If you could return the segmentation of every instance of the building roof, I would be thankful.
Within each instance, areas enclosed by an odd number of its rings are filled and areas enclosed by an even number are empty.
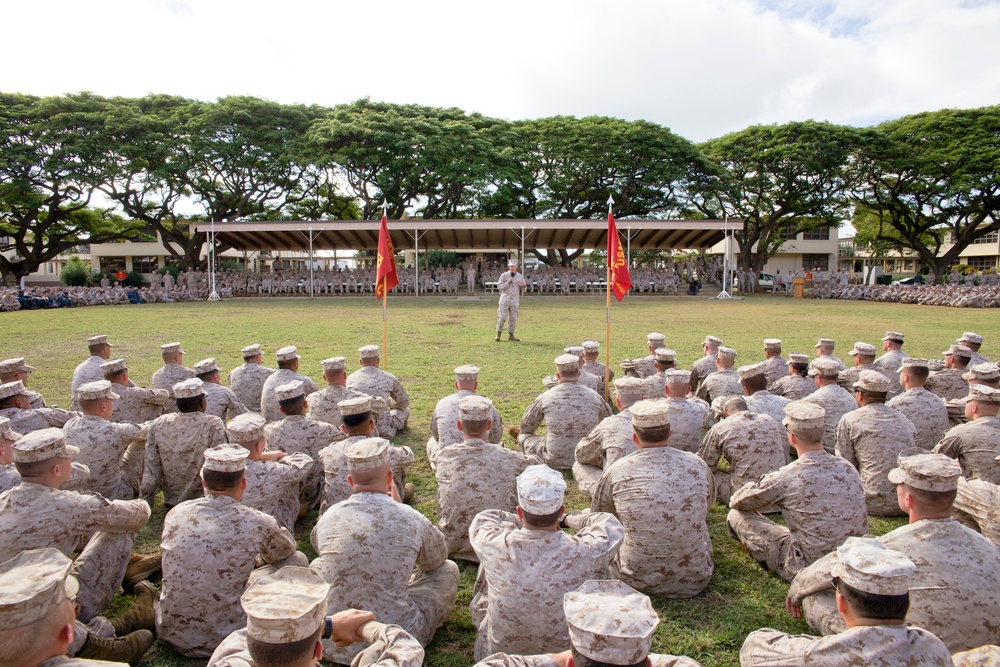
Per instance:
[[[412,219],[388,221],[388,227],[396,251],[413,248],[418,244],[420,249],[447,249],[470,248],[489,250],[505,250],[521,247],[521,234],[525,235],[525,246],[535,248],[597,248],[607,245],[607,221],[567,219],[548,220],[484,219],[433,220]],[[311,234],[313,250],[375,250],[378,245],[379,220],[337,220],[333,221],[272,221],[215,223],[214,230],[218,240],[238,250],[309,251]],[[695,249],[708,248],[724,239],[724,230],[731,232],[743,229],[742,220],[637,220],[623,219],[616,222],[619,232],[631,240],[631,249]],[[212,230],[212,223],[198,223],[197,230],[206,234]]]

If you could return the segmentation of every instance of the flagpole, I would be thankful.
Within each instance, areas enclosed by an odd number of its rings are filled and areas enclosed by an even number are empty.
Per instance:
[[[610,377],[610,330],[611,284],[612,280],[611,263],[612,259],[610,255],[611,243],[610,237],[608,240],[606,294],[606,346],[605,344],[606,356],[604,386],[605,401],[609,402],[610,398],[608,385]],[[608,203],[609,207],[609,216],[612,214],[613,198],[609,195]],[[609,234],[612,232],[609,227]]]
[[[382,366],[383,370],[387,370],[388,349],[387,342],[387,303],[388,299],[387,276],[382,276],[383,295],[382,300],[383,306],[382,335]],[[381,206],[383,214],[383,218],[387,218],[387,201],[385,198]],[[393,257],[383,258],[383,261],[394,261]]]

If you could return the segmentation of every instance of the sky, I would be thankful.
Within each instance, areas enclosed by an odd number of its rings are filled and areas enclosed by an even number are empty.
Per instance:
[[[210,101],[227,95],[250,95],[286,103],[333,105],[367,97],[380,101],[452,107],[510,120],[558,115],[601,115],[653,121],[696,143],[753,125],[811,119],[863,126],[921,111],[1000,105],[1000,0],[617,0],[507,0],[503,2],[392,0],[285,0],[281,2],[250,0],[54,0],[43,2],[8,2],[1,13],[7,28],[0,43],[0,91],[52,95],[88,90],[103,95],[139,96],[159,92]]]

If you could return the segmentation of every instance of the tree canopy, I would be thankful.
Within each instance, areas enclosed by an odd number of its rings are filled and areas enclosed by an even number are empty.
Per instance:
[[[384,199],[392,219],[414,214],[429,218],[539,218],[592,219],[606,216],[608,196],[614,197],[616,218],[730,217],[744,220],[744,230],[736,234],[740,267],[758,269],[796,233],[854,218],[862,235],[914,251],[936,272],[953,263],[970,242],[1000,227],[1000,107],[923,113],[863,129],[811,121],[752,127],[697,145],[654,123],[603,117],[553,117],[511,122],[461,110],[359,100],[330,108],[278,103],[251,97],[229,97],[207,102],[166,95],[106,98],[89,93],[42,98],[3,92],[0,96],[0,247],[9,254],[0,259],[0,273],[20,278],[74,245],[159,236],[176,264],[191,268],[203,264],[205,235],[194,231],[194,222],[275,219],[375,219]],[[549,264],[567,263],[580,254],[561,249],[531,248],[535,255]]]

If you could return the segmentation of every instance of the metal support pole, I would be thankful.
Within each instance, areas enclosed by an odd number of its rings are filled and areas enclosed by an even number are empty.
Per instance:
[[[724,244],[723,263],[722,286],[721,292],[717,295],[716,299],[731,299],[732,296],[727,289],[727,282],[730,278],[729,274],[730,258],[730,241],[728,231],[728,214],[724,212]]]
[[[210,294],[207,300],[212,301],[217,301],[221,300],[216,290],[215,248],[215,220],[211,221],[211,229],[209,237],[209,251],[208,255],[209,265],[209,278]]]
[[[313,244],[313,230],[310,226],[309,231],[309,255],[310,277],[310,298],[314,298],[314,267]]]

